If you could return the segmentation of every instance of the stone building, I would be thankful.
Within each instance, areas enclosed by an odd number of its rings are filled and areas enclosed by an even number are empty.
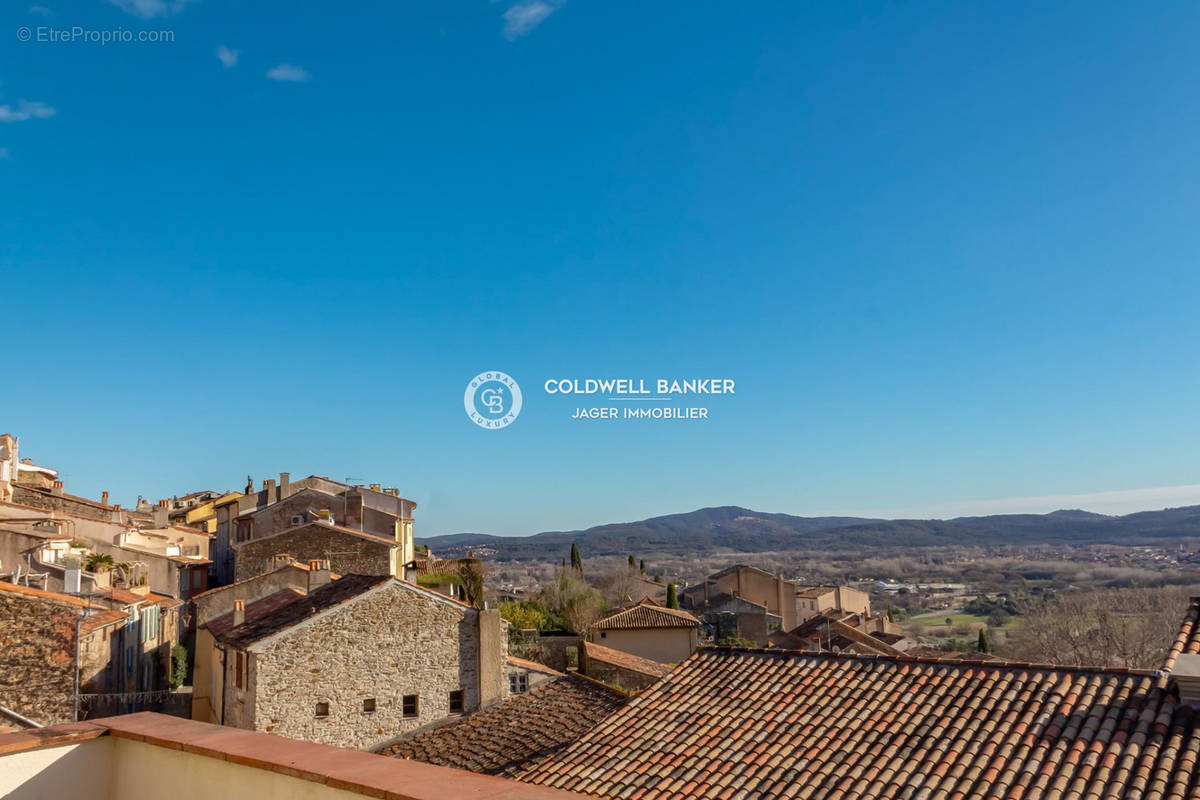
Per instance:
[[[255,620],[246,620],[217,635],[214,669],[222,671],[221,699],[217,711],[223,724],[317,742],[365,748],[446,718],[470,713],[505,699],[508,693],[507,639],[498,611],[476,609],[416,585],[384,575],[347,575],[293,600]],[[234,613],[246,614],[244,605]]]
[[[179,638],[178,601],[156,595],[141,595],[114,590],[86,598],[0,582],[0,705],[44,726],[95,716],[133,711],[151,705],[142,693],[169,689],[171,648]]]
[[[772,636],[794,630],[804,622],[824,613],[830,612],[861,615],[864,629],[891,631],[885,621],[872,618],[869,595],[862,591],[844,586],[820,585],[803,585],[748,565],[735,565],[713,574],[700,583],[689,587],[681,595],[681,605],[698,613],[715,631],[717,640],[734,636],[766,645]]]
[[[292,482],[288,473],[281,473],[278,482],[268,478],[257,492],[248,484],[245,494],[215,501],[215,530],[212,551],[215,578],[220,585],[244,579],[267,568],[272,555],[284,552],[299,560],[320,559],[331,561],[334,572],[403,576],[402,567],[414,560],[412,516],[416,503],[401,497],[396,489],[371,486],[353,486],[314,475]],[[377,545],[385,541],[391,549],[382,552]],[[286,539],[277,538],[283,533],[295,534]]]
[[[190,600],[195,628],[193,674],[192,719],[219,723],[223,689],[223,673],[218,667],[222,658],[215,639],[239,624],[256,621],[329,582],[331,577],[327,562],[314,561],[308,564],[293,561],[288,556],[278,556],[273,570],[245,580],[203,592]]]

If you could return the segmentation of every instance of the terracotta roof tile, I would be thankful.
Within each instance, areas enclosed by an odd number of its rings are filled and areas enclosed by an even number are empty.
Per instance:
[[[666,608],[645,600],[630,608],[619,611],[594,623],[591,629],[602,630],[656,628],[684,628],[699,627],[700,623],[692,614],[681,610]]]
[[[1196,763],[1200,755],[1199,712],[1178,702],[1168,676],[1145,671],[1113,670],[766,651],[702,650],[665,678],[556,755],[520,774],[523,781],[608,798],[750,798],[958,800],[1169,800],[1200,797]]]
[[[593,661],[627,670],[656,679],[663,677],[672,671],[672,666],[634,655],[626,652],[585,641],[583,644],[586,661]]]
[[[119,622],[123,622],[127,620],[129,616],[126,612],[117,610],[103,610],[87,615],[80,623],[80,632],[83,634],[91,633],[107,625]]]
[[[255,621],[249,621],[229,630],[220,638],[222,642],[243,650],[256,642],[303,621],[313,615],[351,599],[387,581],[394,580],[389,576],[346,575],[340,579],[324,585],[312,592],[286,603]]]
[[[1189,608],[1185,615],[1179,634],[1169,651],[1164,661],[1163,669],[1167,671],[1173,670],[1177,656],[1184,653],[1194,654],[1200,652],[1200,597],[1192,597]]]
[[[543,760],[576,739],[626,702],[623,696],[584,678],[564,677],[459,720],[419,732],[381,750],[382,754],[494,775],[513,775]]]
[[[273,613],[296,599],[304,597],[304,593],[288,587],[245,604],[244,613],[244,623],[256,622]],[[233,611],[229,611],[209,619],[204,625],[215,638],[222,639],[229,630],[233,628]]]

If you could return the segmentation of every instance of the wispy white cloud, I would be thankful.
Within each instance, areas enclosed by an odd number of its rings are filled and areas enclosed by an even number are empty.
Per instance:
[[[506,10],[503,16],[503,34],[506,39],[512,41],[531,32],[547,18],[565,3],[565,0],[519,0]]]
[[[310,73],[301,67],[286,63],[282,63],[267,71],[266,76],[270,79],[279,81],[298,82],[307,82],[311,77]]]
[[[20,100],[15,108],[8,104],[0,105],[0,122],[20,122],[35,118],[42,119],[51,117],[56,113],[56,109],[42,102],[32,102]]]
[[[34,5],[29,8],[29,13],[36,15],[47,17],[53,16],[53,12],[49,8],[42,6]]]
[[[226,69],[234,67],[238,63],[239,51],[231,49],[223,45],[217,46],[216,55]]]
[[[167,15],[178,12],[195,0],[108,0],[111,4],[116,6],[128,13],[146,19]]]
[[[1064,494],[967,501],[869,512],[870,516],[894,518],[936,518],[943,519],[962,516],[980,516],[994,514],[1027,513],[1045,513],[1062,509],[1081,509],[1098,513],[1118,515],[1139,511],[1200,504],[1200,485],[1181,485],[1074,494]]]

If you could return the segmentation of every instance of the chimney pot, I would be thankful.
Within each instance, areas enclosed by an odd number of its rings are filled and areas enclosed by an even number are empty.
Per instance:
[[[241,625],[245,622],[245,607],[244,600],[240,599],[235,599],[233,607],[233,623],[234,627]]]
[[[331,568],[328,560],[310,559],[309,566],[307,592],[311,593],[322,586],[329,583],[331,579]]]
[[[101,498],[101,503],[107,506],[109,499],[109,491],[102,491]]]

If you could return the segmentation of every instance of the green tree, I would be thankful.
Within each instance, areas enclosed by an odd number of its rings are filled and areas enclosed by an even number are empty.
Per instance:
[[[640,573],[644,575],[646,570],[645,563],[644,559],[640,559],[639,563],[639,567]]]
[[[519,630],[543,630],[547,622],[547,616],[544,610],[536,603],[508,601],[500,604],[499,610],[502,618],[508,622],[513,629]]]
[[[88,555],[85,562],[86,570],[93,573],[107,571],[111,569],[114,565],[114,560],[111,555],[93,552]]]
[[[181,645],[175,645],[171,651],[171,659],[172,663],[170,681],[170,685],[173,690],[182,685],[186,679],[188,670],[187,657],[187,649]]]
[[[886,617],[888,622],[895,622],[895,620],[892,606],[890,604],[887,608]]]
[[[986,636],[985,629],[981,628],[978,633],[977,650],[981,653],[989,653],[989,644]]]
[[[629,554],[628,559],[628,565],[631,571],[635,569],[636,565],[635,560],[632,554]]]
[[[667,585],[666,604],[668,608],[675,609],[679,609],[679,604],[677,594],[676,584],[672,582]]]
[[[583,574],[583,566],[581,553],[577,545],[572,542],[570,553],[570,566],[582,576]]]

